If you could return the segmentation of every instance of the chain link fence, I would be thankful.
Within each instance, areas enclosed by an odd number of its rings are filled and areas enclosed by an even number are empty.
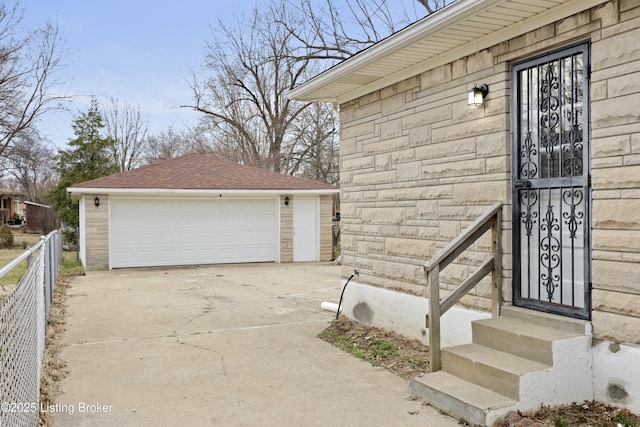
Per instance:
[[[56,230],[43,237],[40,242],[0,270],[0,278],[26,259],[28,263],[27,271],[16,287],[0,304],[0,426],[30,427],[37,426],[40,406],[40,378],[45,341],[46,326],[62,252],[62,231]]]

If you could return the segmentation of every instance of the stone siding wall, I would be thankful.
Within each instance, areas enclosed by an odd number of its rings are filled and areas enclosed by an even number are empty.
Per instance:
[[[511,185],[510,162],[511,145],[509,124],[510,64],[537,55],[580,41],[591,40],[591,122],[592,126],[593,324],[596,338],[639,343],[640,314],[640,142],[640,6],[636,0],[613,0],[602,5],[341,105],[341,211],[343,276],[347,277],[357,267],[362,283],[424,295],[425,280],[422,265],[495,202],[503,202],[503,294],[508,302],[511,298]],[[442,296],[468,276],[489,250],[490,238],[485,238],[471,251],[442,272]],[[488,281],[462,300],[464,305],[484,309],[490,308]],[[491,89],[482,108],[467,106],[466,94],[474,85],[487,83]]]
[[[294,199],[292,195],[280,195],[280,263],[288,263],[293,262],[293,203],[295,203]],[[285,198],[289,197],[289,206],[285,205]]]
[[[320,235],[320,257],[319,261],[328,261],[332,260],[332,229],[333,223],[332,219],[333,197],[332,195],[324,195],[320,197],[320,225],[319,229]]]
[[[640,3],[635,0],[621,0],[608,3],[593,14],[603,24],[598,39],[594,38],[592,48],[592,133],[593,236],[592,240],[593,272],[593,326],[595,336],[602,339],[640,344],[640,235]]]
[[[100,194],[84,195],[85,223],[85,249],[87,265],[84,267],[88,270],[105,270],[109,269],[109,196]],[[99,197],[100,201],[100,205],[96,208],[94,202],[95,197]]]

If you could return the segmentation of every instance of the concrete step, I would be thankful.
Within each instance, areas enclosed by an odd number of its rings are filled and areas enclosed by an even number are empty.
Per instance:
[[[445,413],[457,419],[462,419],[473,425],[492,425],[495,420],[504,415],[517,405],[517,401],[464,380],[444,371],[433,372],[416,377],[411,383],[410,389],[413,396],[426,402]]]
[[[515,400],[519,400],[520,384],[520,377],[529,373],[543,371],[552,367],[536,361],[523,358],[487,347],[476,344],[467,344],[442,349],[442,370],[447,372],[461,379],[493,391]]]
[[[491,348],[523,358],[539,362],[548,365],[553,365],[553,354],[552,349],[554,341],[573,338],[580,335],[574,332],[569,332],[554,328],[532,324],[526,321],[514,318],[501,317],[499,318],[479,320],[472,323],[472,339],[474,343]]]
[[[591,332],[591,322],[542,312],[534,310],[517,307],[510,305],[505,305],[501,307],[500,317],[521,320],[528,323],[560,330],[571,333],[581,335],[589,335]]]

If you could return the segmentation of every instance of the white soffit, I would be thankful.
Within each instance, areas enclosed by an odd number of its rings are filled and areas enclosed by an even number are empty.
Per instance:
[[[306,101],[343,103],[375,91],[434,68],[461,58],[603,3],[608,0],[457,0],[452,4],[381,41],[304,83],[290,92],[289,98]]]

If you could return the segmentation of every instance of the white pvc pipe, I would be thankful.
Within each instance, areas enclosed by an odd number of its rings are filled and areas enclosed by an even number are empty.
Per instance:
[[[321,304],[321,308],[332,312],[337,313],[338,309],[338,304],[333,303],[329,302],[322,302]]]

